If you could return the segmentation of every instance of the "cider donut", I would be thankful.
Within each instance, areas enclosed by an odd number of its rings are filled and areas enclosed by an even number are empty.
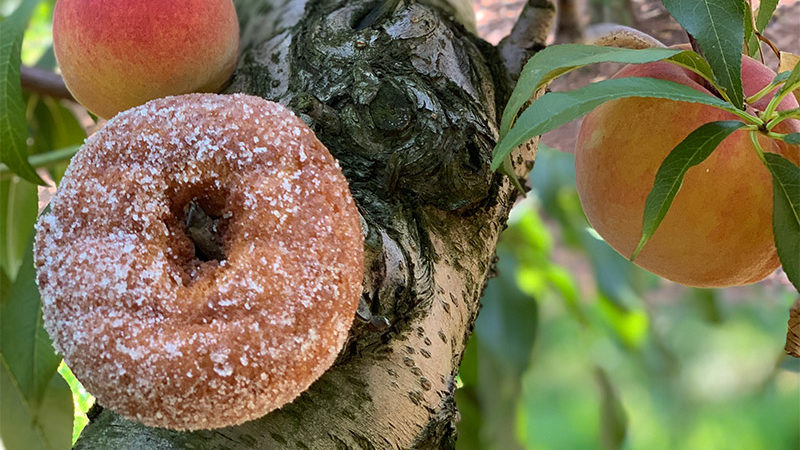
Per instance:
[[[88,140],[73,159],[51,204],[51,211],[41,217],[36,227],[35,260],[46,329],[74,374],[103,406],[147,425],[183,430],[218,428],[253,420],[293,400],[332,365],[347,336],[362,291],[363,247],[359,213],[336,160],[301,120],[279,104],[246,95],[193,94],[157,99],[119,114]]]

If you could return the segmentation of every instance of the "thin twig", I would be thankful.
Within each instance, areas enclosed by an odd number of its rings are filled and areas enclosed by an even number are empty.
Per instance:
[[[23,89],[49,96],[56,98],[65,99],[74,101],[74,98],[67,88],[62,77],[54,72],[34,67],[25,66],[23,65],[20,69],[21,84]]]

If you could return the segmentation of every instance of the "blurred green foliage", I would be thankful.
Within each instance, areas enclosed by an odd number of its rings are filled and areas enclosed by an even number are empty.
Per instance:
[[[663,280],[636,267],[614,251],[591,230],[582,213],[575,188],[573,155],[541,146],[531,179],[534,190],[515,207],[498,249],[498,277],[490,281],[482,300],[483,306],[461,367],[462,388],[455,394],[460,413],[458,449],[575,449],[579,448],[688,449],[800,449],[800,363],[783,355],[788,310],[795,295],[788,285],[763,283],[743,288],[716,290],[686,288]],[[523,301],[528,314],[521,319]]]

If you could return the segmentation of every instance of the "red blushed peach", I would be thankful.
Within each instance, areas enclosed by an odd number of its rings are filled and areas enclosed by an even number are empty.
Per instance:
[[[238,55],[239,33],[237,17],[231,0],[58,0],[54,11],[53,26],[54,51],[67,86],[76,99],[99,117],[110,118],[118,112],[138,105],[155,98],[192,92],[217,92],[225,85],[233,72]]]
[[[688,170],[681,188],[663,221],[635,261],[640,266],[667,279],[692,286],[715,287],[748,284],[764,278],[779,266],[772,231],[772,182],[770,174],[758,158],[747,132],[737,131],[723,141],[715,152],[703,163]],[[734,115],[705,105],[650,98],[628,98],[609,102],[596,109],[585,118],[578,139],[575,162],[578,192],[588,220],[610,245],[626,257],[630,257],[640,238],[645,200],[654,182],[656,172],[669,152],[691,132],[706,122],[738,119]],[[694,74],[665,61],[624,67],[614,78],[645,76],[677,82],[708,93]],[[744,56],[742,71],[745,96],[754,94],[770,82],[775,74],[757,61]],[[800,165],[800,148],[761,136],[759,140],[765,151],[777,153]],[[781,104],[779,109],[797,108],[797,102],[790,95]],[[784,123],[778,131],[800,131],[800,123]],[[748,108],[763,109],[770,98],[765,98]]]

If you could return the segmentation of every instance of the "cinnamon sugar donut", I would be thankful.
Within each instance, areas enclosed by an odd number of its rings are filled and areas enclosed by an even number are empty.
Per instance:
[[[294,399],[332,364],[347,336],[361,294],[363,247],[359,214],[337,163],[306,125],[281,105],[246,95],[193,94],[159,99],[119,114],[88,140],[72,161],[47,214],[36,225],[35,260],[46,329],[75,375],[102,405],[147,425],[187,430],[229,426],[257,418]],[[193,215],[200,218],[199,232],[211,237],[203,242],[192,233]]]

